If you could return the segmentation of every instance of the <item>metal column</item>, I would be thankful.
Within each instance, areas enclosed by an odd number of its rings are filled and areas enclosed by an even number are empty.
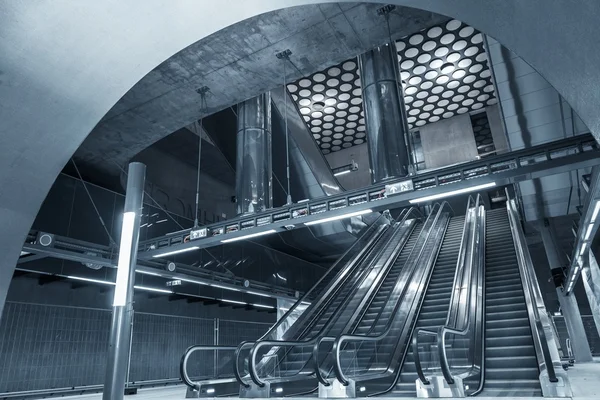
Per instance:
[[[556,287],[557,294],[564,317],[571,342],[575,359],[578,362],[585,362],[593,360],[577,302],[575,295],[566,296],[560,287]],[[545,221],[544,226],[540,227],[540,231],[549,265],[551,269],[562,268],[559,253],[554,240],[552,230],[547,221]]]
[[[271,131],[271,102],[270,93],[268,92],[239,104],[238,106],[237,156],[236,161],[236,207],[238,215],[265,210],[272,207],[272,174]]]
[[[363,102],[369,152],[371,178],[373,183],[379,182],[408,175],[409,157],[405,138],[408,133],[408,127],[402,87],[398,67],[398,62],[394,44],[390,43],[376,48],[359,56]]]
[[[103,395],[103,400],[121,400],[124,396],[125,383],[127,376],[133,313],[133,296],[139,237],[140,221],[142,210],[146,165],[139,163],[131,163],[129,167],[119,253],[119,260],[113,308],[106,373]]]
[[[590,307],[598,334],[600,335],[600,269],[593,251],[589,250],[589,264],[585,266],[582,272],[582,278]]]

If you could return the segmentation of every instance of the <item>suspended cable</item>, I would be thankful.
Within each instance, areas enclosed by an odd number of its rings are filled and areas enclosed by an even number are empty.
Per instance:
[[[110,245],[116,245],[116,243],[112,237],[103,219],[100,214],[98,209],[88,189],[86,183],[83,179],[77,166],[74,159],[71,157],[71,161],[75,169],[80,181],[81,181],[89,199],[95,211],[97,216],[105,231],[109,239]]]

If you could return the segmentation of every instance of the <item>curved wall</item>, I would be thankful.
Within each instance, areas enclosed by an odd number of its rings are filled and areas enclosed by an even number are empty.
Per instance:
[[[273,9],[317,2],[308,0],[261,0],[208,2],[155,0],[123,2],[114,0],[92,3],[72,0],[32,2],[19,0],[0,3],[0,99],[0,221],[3,227],[0,233],[0,310],[24,239],[45,196],[59,172],[83,140],[108,110],[139,80],[161,62],[190,44],[226,26]],[[595,0],[580,1],[544,0],[485,2],[478,0],[388,0],[389,3],[416,7],[457,18],[490,35],[522,57],[547,79],[571,105],[597,137],[600,133],[600,92],[597,88],[600,77],[600,44],[597,40],[600,8]]]

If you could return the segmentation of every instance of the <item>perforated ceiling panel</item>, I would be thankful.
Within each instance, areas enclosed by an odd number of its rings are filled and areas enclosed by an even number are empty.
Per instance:
[[[451,20],[445,24],[429,28],[401,39],[396,43],[409,125],[409,129],[417,129],[423,125],[458,115],[483,109],[487,105],[495,104],[496,100],[485,53],[482,35],[473,28],[457,20]],[[352,59],[289,84],[288,88],[317,144],[325,154],[364,143],[367,139],[362,106],[362,92],[357,61]]]
[[[288,89],[297,103],[300,111],[318,145],[325,154],[345,148],[364,143],[366,139],[359,72],[356,60],[349,60],[288,85]]]

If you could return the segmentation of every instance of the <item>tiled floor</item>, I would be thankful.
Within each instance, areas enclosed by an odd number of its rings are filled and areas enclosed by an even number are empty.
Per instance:
[[[577,364],[568,371],[568,373],[575,400],[585,400],[600,399],[600,358],[593,363],[581,364]],[[137,395],[131,396],[126,396],[126,400],[185,400],[186,386],[171,386],[167,387],[140,390]],[[80,396],[64,397],[63,400],[102,400],[102,394],[90,394]],[[498,400],[498,398],[486,398],[478,397],[479,400]],[[524,398],[501,398],[504,400],[521,400]],[[293,398],[286,398],[286,400],[293,400]],[[305,396],[302,400],[306,400]]]

